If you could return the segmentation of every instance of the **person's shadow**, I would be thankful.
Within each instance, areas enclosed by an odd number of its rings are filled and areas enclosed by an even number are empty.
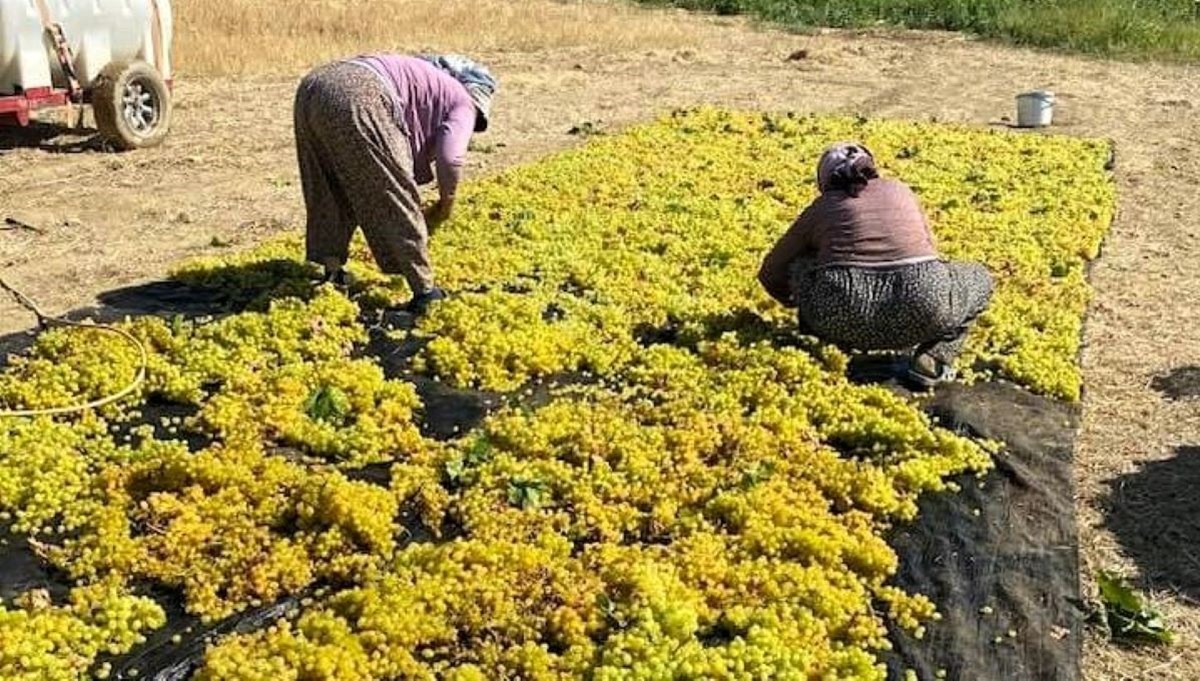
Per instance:
[[[49,153],[68,154],[91,152],[107,152],[115,150],[107,144],[94,128],[67,128],[60,125],[33,121],[28,127],[0,127],[0,154],[19,149],[35,149]]]
[[[278,259],[218,267],[196,274],[158,280],[105,292],[97,297],[98,304],[74,309],[63,315],[64,319],[75,321],[89,320],[100,323],[115,323],[130,317],[150,315],[168,318],[194,319],[204,317],[217,318],[251,309],[265,310],[273,300],[288,297],[310,298],[315,292],[317,284],[313,270],[304,263],[293,260]],[[28,330],[0,336],[0,357],[25,350],[35,338]],[[30,325],[36,322],[31,312]]]
[[[1200,600],[1200,493],[1200,446],[1180,446],[1172,458],[1144,463],[1136,471],[1119,476],[1112,481],[1104,503],[1107,524],[1129,557],[1135,561],[1143,577],[1153,588],[1173,590],[1192,600]]]

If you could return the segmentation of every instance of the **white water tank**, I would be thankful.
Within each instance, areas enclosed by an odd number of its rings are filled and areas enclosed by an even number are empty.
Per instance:
[[[43,87],[66,87],[66,80],[44,25],[43,11],[51,22],[61,25],[73,57],[76,74],[85,90],[111,62],[144,61],[155,67],[165,81],[171,78],[172,12],[170,0],[0,0],[0,96]]]

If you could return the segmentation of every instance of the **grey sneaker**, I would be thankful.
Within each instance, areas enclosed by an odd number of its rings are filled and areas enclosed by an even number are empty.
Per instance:
[[[907,373],[907,380],[916,387],[922,390],[931,390],[940,385],[954,381],[957,375],[953,367],[938,360],[927,354],[917,354],[911,359]]]

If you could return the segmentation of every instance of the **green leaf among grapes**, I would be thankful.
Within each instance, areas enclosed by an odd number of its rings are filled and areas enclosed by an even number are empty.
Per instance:
[[[524,510],[539,508],[548,495],[549,490],[543,481],[523,478],[516,478],[509,483],[507,496],[509,503]]]
[[[345,423],[350,413],[351,409],[348,396],[338,388],[330,386],[320,386],[310,395],[305,404],[305,411],[309,418],[339,426]]]

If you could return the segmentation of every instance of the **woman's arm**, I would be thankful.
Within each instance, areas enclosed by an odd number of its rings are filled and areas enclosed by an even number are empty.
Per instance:
[[[789,307],[793,305],[790,283],[791,266],[798,257],[815,255],[812,241],[812,224],[814,217],[814,211],[810,205],[796,220],[765,257],[758,274],[759,281],[770,296],[782,304]]]
[[[476,118],[475,108],[464,95],[464,101],[453,108],[439,130],[436,158],[437,176],[440,200],[428,216],[437,222],[449,217],[453,207]]]

